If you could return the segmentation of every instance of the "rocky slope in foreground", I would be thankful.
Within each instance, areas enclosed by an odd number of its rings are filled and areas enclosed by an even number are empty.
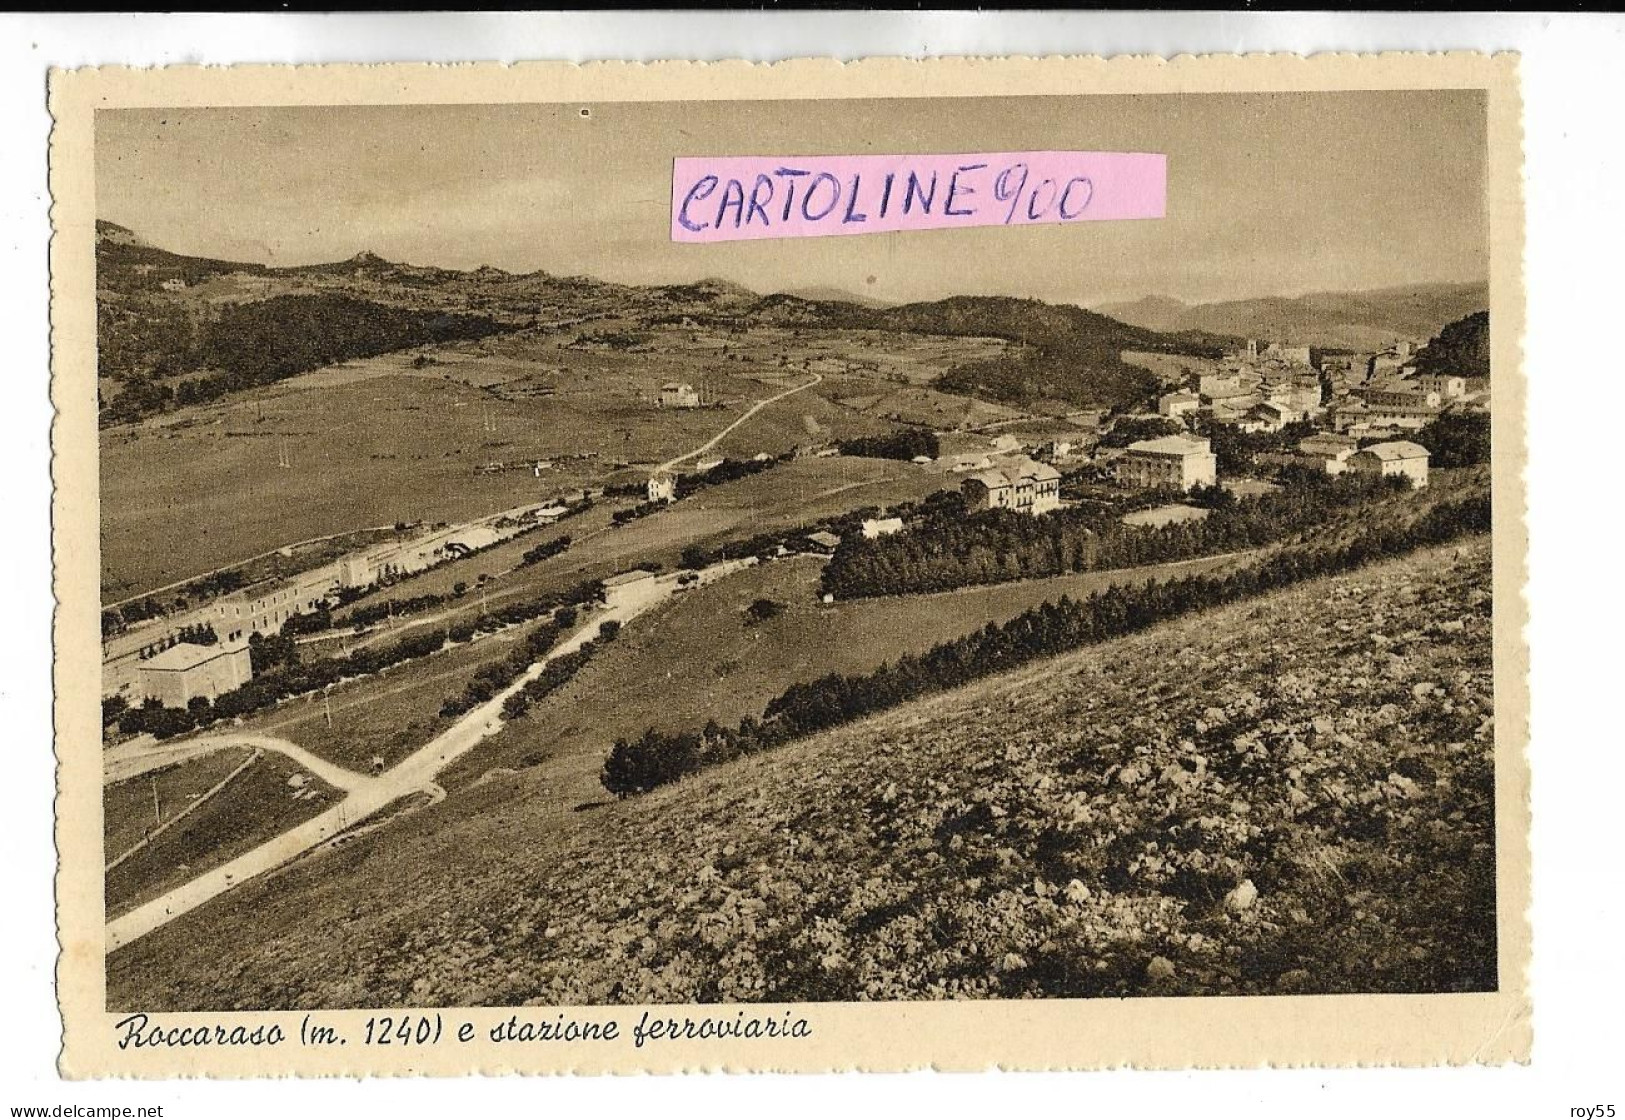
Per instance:
[[[596,826],[555,847],[509,822],[506,832],[531,858],[505,853],[405,921],[353,911],[342,932],[319,920],[228,955],[199,942],[148,945],[115,959],[111,982],[115,1005],[191,1008],[1201,994],[1474,991],[1495,986],[1492,729],[1488,540],[1477,539],[1206,614],[1031,667],[599,810]]]

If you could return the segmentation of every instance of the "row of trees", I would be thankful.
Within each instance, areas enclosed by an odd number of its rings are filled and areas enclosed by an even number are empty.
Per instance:
[[[726,459],[707,471],[686,475],[680,475],[676,480],[675,491],[677,499],[685,498],[707,487],[734,481],[755,475],[778,465],[780,460],[771,457],[766,459]]]
[[[598,634],[575,651],[561,655],[549,662],[535,678],[504,701],[503,714],[505,719],[511,720],[523,717],[531,706],[564,685],[606,645],[617,637],[622,625],[619,620],[609,619],[600,624]]]
[[[1204,499],[1211,511],[1208,517],[1151,528],[1124,526],[1116,509],[1062,508],[1039,519],[1010,511],[990,511],[972,518],[928,517],[909,532],[867,540],[856,534],[846,537],[822,573],[822,592],[846,599],[929,592],[1098,569],[1124,568],[1254,548],[1346,516],[1350,510],[1404,490],[1406,481],[1347,474],[1322,484],[1287,488],[1232,501]]]
[[[531,548],[522,555],[518,567],[530,566],[562,553],[568,549],[571,543],[571,536],[563,535]]]
[[[577,612],[572,606],[559,609],[553,618],[537,628],[504,657],[480,668],[460,693],[447,699],[441,706],[439,714],[447,718],[459,716],[492,698],[556,645],[560,637],[577,623]]]
[[[711,723],[702,731],[667,732],[651,727],[638,740],[617,739],[604,764],[600,779],[607,790],[622,797],[647,791],[703,768],[765,749],[926,696],[1021,666],[1027,662],[1133,633],[1173,618],[1341,572],[1490,529],[1489,496],[1477,496],[1440,504],[1413,522],[1375,525],[1341,546],[1306,545],[1283,550],[1244,569],[1218,576],[1196,576],[1135,586],[1114,586],[1080,601],[1067,597],[1040,605],[1003,624],[995,624],[861,675],[830,674],[811,682],[793,685],[769,704],[760,720],[748,716],[732,729]]]
[[[1455,468],[1488,464],[1491,460],[1491,419],[1488,413],[1446,412],[1423,427],[1416,436],[1416,442],[1427,448],[1430,453],[1430,466],[1436,468]]]

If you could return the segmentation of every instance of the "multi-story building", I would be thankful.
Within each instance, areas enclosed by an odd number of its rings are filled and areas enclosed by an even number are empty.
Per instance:
[[[1404,477],[1409,479],[1413,487],[1420,489],[1428,484],[1429,452],[1423,447],[1411,441],[1390,441],[1369,446],[1351,455],[1348,460],[1348,470],[1388,477]]]
[[[1216,460],[1208,440],[1182,435],[1172,435],[1130,444],[1116,464],[1117,479],[1121,484],[1137,488],[1172,488],[1187,491],[1198,485],[1216,485]]]
[[[659,399],[660,408],[681,408],[688,409],[700,407],[701,401],[698,393],[689,383],[667,382],[661,389]]]
[[[1416,376],[1414,382],[1419,389],[1428,393],[1435,394],[1442,400],[1458,400],[1467,396],[1467,382],[1465,377],[1451,374],[1435,373],[1423,373]]]
[[[646,488],[647,500],[651,502],[665,502],[669,503],[675,501],[676,485],[674,476],[664,473],[651,476],[648,480]]]
[[[1389,404],[1379,406],[1356,402],[1351,402],[1337,407],[1331,414],[1332,427],[1337,431],[1345,433],[1387,429],[1417,431],[1438,417],[1441,409],[1424,404]]]
[[[213,699],[248,682],[252,675],[251,657],[247,643],[205,645],[183,642],[172,646],[141,662],[138,672],[140,693],[145,697],[155,699],[165,707],[185,708],[193,698]]]
[[[1158,403],[1158,411],[1161,416],[1176,419],[1181,419],[1196,412],[1200,406],[1200,399],[1197,395],[1181,390],[1177,390],[1160,396]]]
[[[1051,466],[1027,458],[981,471],[967,478],[961,485],[961,491],[970,509],[1006,509],[1037,516],[1059,507],[1060,472]]]

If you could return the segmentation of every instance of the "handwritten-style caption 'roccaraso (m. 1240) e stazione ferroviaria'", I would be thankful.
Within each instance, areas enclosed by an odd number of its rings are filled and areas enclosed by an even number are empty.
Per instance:
[[[1041,151],[1033,152],[932,155],[862,155],[807,157],[685,157],[674,160],[671,227],[673,241],[695,243],[989,226],[1019,226],[1087,221],[1162,218],[1167,204],[1167,159],[1162,153]]]

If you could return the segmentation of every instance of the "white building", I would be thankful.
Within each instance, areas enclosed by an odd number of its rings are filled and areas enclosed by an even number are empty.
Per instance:
[[[1264,352],[1263,357],[1267,360],[1274,360],[1289,364],[1301,366],[1311,366],[1311,348],[1286,346],[1276,343],[1271,343]]]
[[[862,522],[861,528],[862,536],[866,539],[875,539],[879,537],[892,535],[903,531],[904,527],[903,521],[897,517],[881,519],[868,519]]]
[[[669,474],[662,473],[651,476],[647,483],[646,492],[648,502],[665,502],[669,503],[675,501],[675,477]]]
[[[1176,419],[1181,419],[1196,412],[1200,406],[1200,398],[1196,395],[1180,389],[1160,396],[1158,403],[1158,411],[1161,416]]]
[[[1130,444],[1116,464],[1116,476],[1121,484],[1137,488],[1173,488],[1187,491],[1198,485],[1216,485],[1216,460],[1208,440],[1184,435],[1172,435]]]
[[[1460,400],[1467,396],[1466,378],[1458,375],[1435,373],[1418,375],[1414,380],[1418,388],[1425,393],[1435,394],[1442,400]]]
[[[688,383],[668,382],[662,387],[659,398],[660,408],[681,408],[688,409],[700,407],[700,395]]]
[[[1392,441],[1372,445],[1351,455],[1347,461],[1349,470],[1389,477],[1405,477],[1410,479],[1412,486],[1419,489],[1427,486],[1429,455],[1427,449],[1411,441]]]
[[[202,697],[211,700],[248,682],[252,675],[250,652],[246,643],[205,646],[182,641],[141,663],[139,670],[140,690],[143,696],[156,699],[165,707],[184,708],[193,698]]]
[[[1059,507],[1060,472],[1050,465],[1024,459],[978,472],[965,480],[960,488],[970,509],[1007,509],[1036,516]]]

